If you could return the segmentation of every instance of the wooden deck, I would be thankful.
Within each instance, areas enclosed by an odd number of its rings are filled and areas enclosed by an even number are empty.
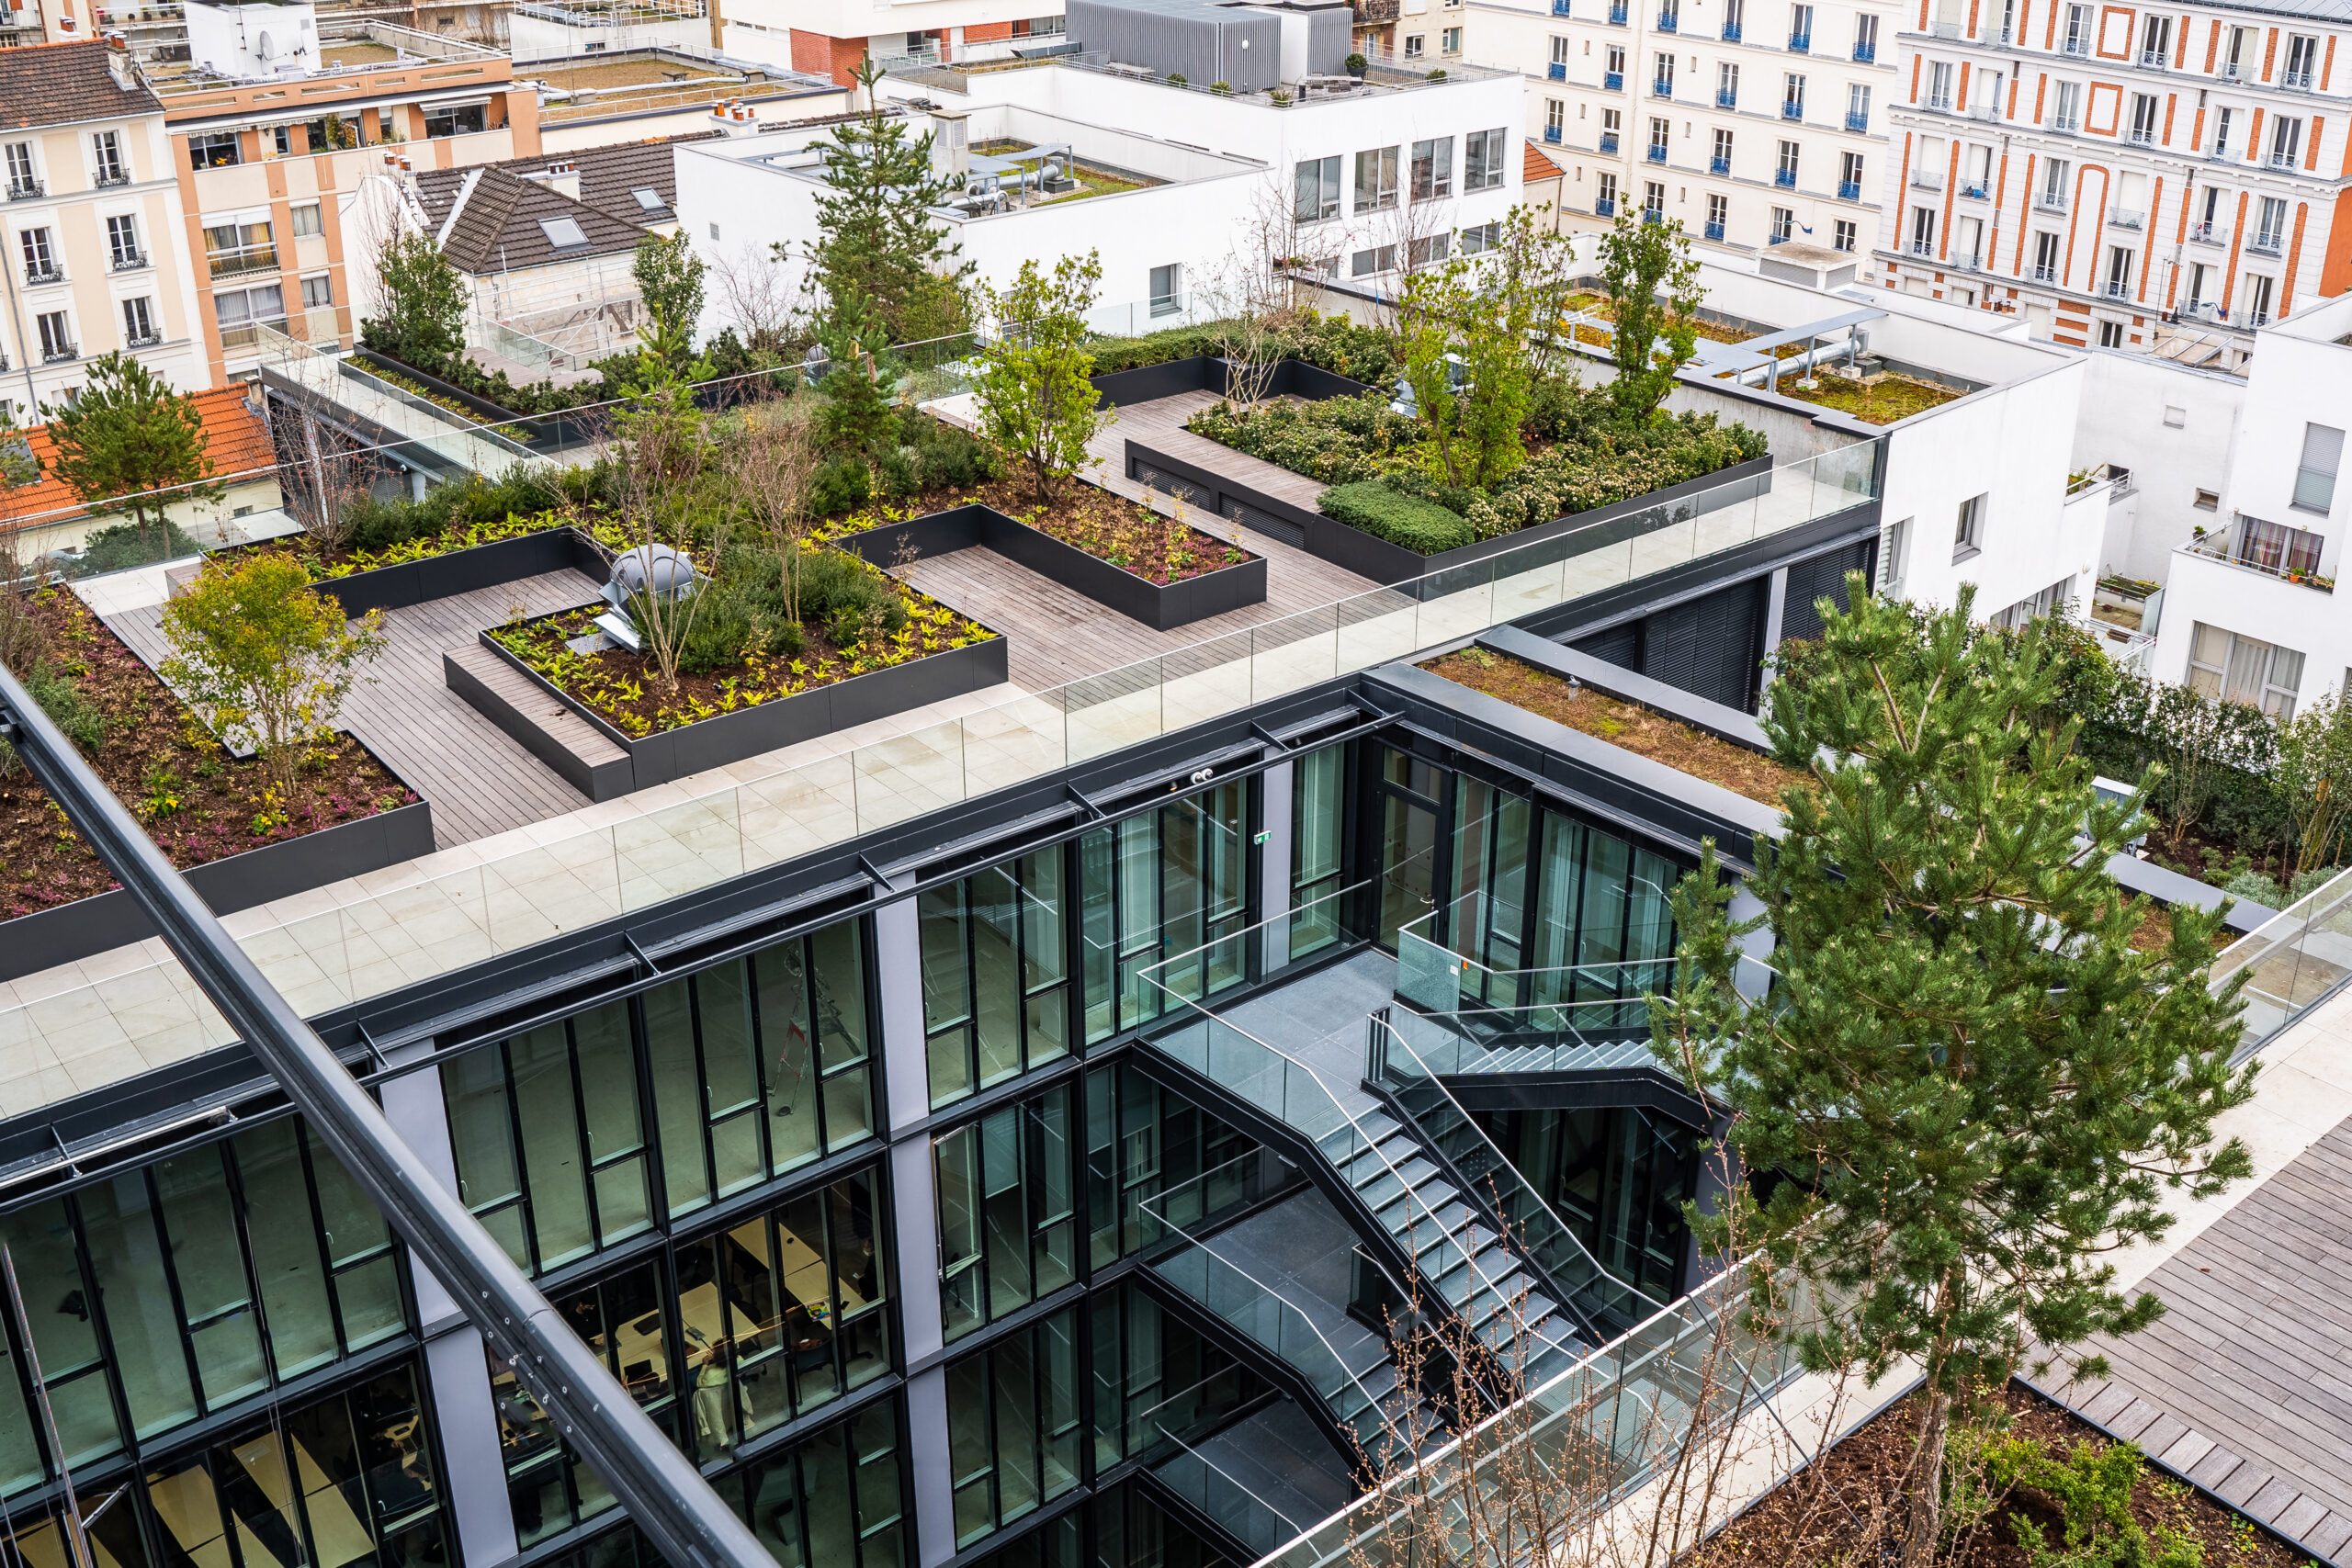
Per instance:
[[[479,631],[503,623],[516,605],[534,615],[583,604],[592,594],[580,574],[565,570],[386,613],[388,648],[345,702],[341,722],[432,806],[436,848],[447,848],[582,808],[590,803],[553,771],[455,694],[445,683],[443,654],[476,646]],[[151,666],[164,657],[160,605],[106,614],[107,625]]]
[[[1009,637],[1010,679],[1027,691],[1037,692],[1370,591],[1379,584],[1270,537],[1195,510],[1190,514],[1199,525],[1223,537],[1238,530],[1244,547],[1268,559],[1267,602],[1164,632],[1128,619],[983,547],[956,551],[920,561],[899,573],[921,591]],[[1130,437],[1240,478],[1310,509],[1323,487],[1313,480],[1243,455],[1182,430],[1183,420],[1216,400],[1208,393],[1187,393],[1128,407],[1089,445],[1097,460],[1086,478],[1117,493],[1141,500],[1145,488],[1124,477],[1124,442]],[[1163,494],[1155,498],[1159,511],[1173,511]]]
[[[2252,1191],[2150,1276],[2144,1285],[2166,1303],[2165,1316],[2139,1336],[2094,1342],[2088,1348],[2108,1358],[2114,1375],[2104,1383],[2048,1391],[2324,1559],[2339,1559],[2352,1538],[2352,1119],[2346,1119]]]

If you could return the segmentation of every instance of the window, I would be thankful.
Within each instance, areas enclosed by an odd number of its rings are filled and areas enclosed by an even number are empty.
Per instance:
[[[1548,97],[1545,101],[1544,130],[1544,140],[1548,142],[1559,142],[1563,138],[1565,127],[1565,105],[1563,100]]]
[[[300,279],[301,300],[306,309],[332,307],[334,303],[330,274],[320,274]]]
[[[2055,233],[2044,231],[2035,234],[2033,276],[2036,281],[2053,282],[2057,280],[2061,247],[2060,237]]]
[[[45,226],[21,231],[19,236],[26,281],[29,284],[58,281],[62,276],[57,265],[50,231]]]
[[[1662,222],[1664,218],[1665,186],[1660,182],[1645,182],[1643,215],[1645,221]]]
[[[1491,220],[1483,224],[1468,226],[1460,231],[1462,254],[1466,255],[1476,254],[1498,246],[1501,242],[1501,223],[1498,220]]]
[[[1871,94],[1871,90],[1867,85],[1854,84],[1849,85],[1847,129],[1855,132],[1868,130]]]
[[[1596,211],[1601,216],[1609,216],[1613,213],[1617,196],[1617,177],[1612,172],[1600,172],[1597,177]]]
[[[1444,260],[1450,253],[1451,234],[1441,233],[1431,236],[1414,238],[1408,242],[1407,252],[1408,267],[1417,269]]]
[[[1730,171],[1734,144],[1734,131],[1718,128],[1713,133],[1712,172],[1720,175],[1727,175]]]
[[[1674,85],[1676,57],[1670,52],[1660,51],[1654,56],[1654,95],[1671,97]]]
[[[1932,256],[1935,253],[1936,212],[1931,207],[1914,207],[1909,246],[1910,253],[1923,256]]]
[[[1181,288],[1182,268],[1180,264],[1168,264],[1149,268],[1149,313],[1154,316],[1174,314],[1183,308]]]
[[[1878,29],[1878,18],[1874,14],[1863,13],[1857,16],[1852,56],[1857,62],[1870,62],[1874,61]]]
[[[291,231],[297,238],[317,236],[322,234],[322,209],[321,204],[315,202],[295,206],[291,209]]]
[[[956,1545],[959,1550],[1078,1487],[1080,1480],[1080,1372],[1076,1336],[1076,1308],[1070,1308],[947,1367],[945,1380]]]
[[[1739,80],[1739,68],[1736,63],[1724,62],[1719,65],[1718,73],[1717,100],[1718,107],[1736,107]]]
[[[2262,519],[2242,516],[2237,538],[2230,559],[2275,573],[2307,573],[2317,570],[2324,543],[2323,536],[2315,532],[2272,523]]]
[[[2332,510],[2334,491],[2346,435],[2343,430],[2314,423],[2307,423],[2291,502],[2295,509],[2316,513],[2324,516]]]
[[[42,356],[45,363],[62,362],[77,357],[77,351],[74,342],[67,312],[58,310],[37,315],[36,320]]]
[[[2223,80],[2236,79],[2243,73],[2250,29],[2234,26],[2229,32],[2229,40],[2221,66],[2220,74]]]
[[[2157,136],[2158,101],[2153,95],[2133,94],[2129,138],[2133,143],[2143,145],[2153,145]]]
[[[2305,656],[2300,651],[2252,639],[2221,627],[2196,623],[2189,654],[2187,684],[2203,695],[2253,705],[2282,721],[2292,718]]]
[[[2066,8],[2066,22],[2064,33],[2064,53],[2080,56],[2089,54],[2092,28],[2092,8],[2086,5],[2069,5]]]
[[[272,148],[275,155],[281,158],[292,155],[293,148],[291,128],[286,124],[271,128]]]
[[[106,225],[110,262],[114,270],[128,270],[144,266],[145,259],[139,245],[135,218],[130,215],[115,215],[106,219]]]
[[[486,128],[486,107],[480,104],[428,108],[424,112],[424,133],[428,139],[482,132]]]
[[[2217,159],[2227,157],[2230,132],[2234,110],[2225,107],[2218,109],[2216,116],[2216,128],[2210,155]]]
[[[92,137],[94,183],[102,186],[128,184],[130,176],[121,148],[118,132],[108,130],[94,133]]]
[[[631,192],[631,196],[642,211],[650,213],[660,213],[666,209],[667,204],[658,190],[652,187],[636,187]]]
[[[2123,328],[2120,322],[2109,321],[2102,321],[2098,323],[2098,339],[2099,346],[2107,348],[2120,348],[2123,346]]]
[[[2259,203],[2256,231],[2251,241],[2252,249],[2276,254],[2283,248],[2287,218],[2287,201],[2282,197],[2264,197]]]
[[[1391,147],[1358,152],[1355,157],[1353,211],[1358,214],[1391,209],[1396,204],[1398,189],[1398,148]]]
[[[1247,857],[1243,790],[1228,783],[1086,835],[1079,841],[1079,941],[1086,1038],[1093,1042],[1160,1015],[1167,993],[1204,997],[1240,984],[1243,970],[1234,938],[1248,922]],[[1380,246],[1373,271],[1395,269],[1396,248]]]
[[[1625,54],[1623,46],[1611,44],[1607,47],[1605,58],[1606,85],[1611,88],[1621,86],[1625,62]]]
[[[1503,128],[1469,133],[1466,137],[1463,187],[1464,194],[1502,186],[1505,183],[1510,154],[1509,135]]]
[[[1988,494],[1979,494],[1962,502],[1958,510],[1955,531],[1953,558],[1956,563],[1979,552],[1983,546],[1983,530]]]
[[[1441,38],[1441,49],[1442,53],[1453,55],[1461,53],[1463,30],[1459,26],[1442,29]],[[1458,0],[1452,1],[1458,4]]]
[[[1295,165],[1294,220],[1304,223],[1323,221],[1339,216],[1340,205],[1340,157],[1334,155],[1317,159],[1302,161]]]
[[[2020,629],[2032,621],[2063,610],[2074,596],[2074,579],[2071,575],[1987,617],[1989,626],[2008,629]]]
[[[2111,297],[2128,297],[2135,253],[2122,247],[2110,246],[2109,252],[2109,264],[2107,271],[2106,292]]]
[[[141,297],[122,300],[121,307],[126,346],[137,347],[161,342],[161,334],[153,327],[148,298]]]
[[[1076,1281],[1076,1166],[1071,1085],[1066,1083],[1036,1098],[1008,1106],[933,1140],[940,1230],[940,1279],[945,1337],[951,1342]]]
[[[220,131],[190,136],[188,145],[191,167],[196,170],[236,165],[243,162],[238,134],[232,131]]]
[[[1425,34],[1411,34],[1405,38],[1404,57],[1409,59],[1422,58],[1425,53]]]
[[[1565,80],[1570,57],[1569,39],[1564,37],[1555,36],[1550,38],[1550,57],[1546,77],[1551,80]]]
[[[36,174],[31,144],[28,142],[12,142],[6,145],[6,198],[12,200],[37,197],[43,194],[43,187]]]
[[[1859,196],[1864,176],[1864,155],[1859,152],[1848,152],[1841,154],[1840,175],[1841,196],[1849,194]]]
[[[2240,319],[2246,323],[2257,326],[2267,324],[2270,318],[2270,308],[2274,281],[2268,275],[2250,272],[2244,275],[2241,291]]]
[[[1782,118],[1799,121],[1803,117],[1806,79],[1802,73],[1785,73],[1784,78],[1784,92],[1782,103]]]
[[[1728,197],[1720,194],[1710,194],[1707,198],[1706,237],[1718,240],[1723,239],[1727,226],[1728,211]]]
[[[1775,244],[1788,243],[1793,236],[1794,229],[1792,209],[1776,206],[1770,209],[1770,242]]]
[[[2068,205],[2068,189],[2071,175],[2071,162],[2062,159],[2051,159],[2045,164],[2041,204],[2048,209],[2063,211]]]
[[[1913,519],[1905,518],[1888,522],[1882,530],[1876,574],[1878,592],[1881,597],[1891,600],[1900,600]]]
[[[1853,252],[1857,249],[1858,227],[1855,221],[1849,220],[1838,220],[1833,226],[1833,248],[1844,252]]]
[[[1792,51],[1804,51],[1809,49],[1814,16],[1814,6],[1809,4],[1795,4],[1791,6],[1789,46]]]
[[[931,1103],[940,1107],[1067,1055],[1069,1050],[1062,857],[1057,851],[1039,852],[927,892],[919,900],[925,1026],[929,1043]]]
[[[1410,173],[1412,199],[1418,201],[1446,197],[1453,194],[1453,137],[1417,141],[1413,144]]]
[[[2082,86],[2078,83],[2063,82],[2057,84],[2050,122],[2052,129],[2065,131],[2075,131],[2080,130]]]
[[[265,221],[245,223],[232,222],[207,226],[203,231],[209,276],[216,280],[252,273],[277,272],[278,265],[271,223]]]
[[[1662,118],[1654,118],[1649,120],[1648,156],[1650,161],[1663,163],[1667,158],[1670,138],[1670,121]]]
[[[2319,39],[2306,35],[2290,35],[2288,43],[2287,62],[2279,79],[2279,85],[2292,89],[2308,89],[2312,84],[2314,69],[2318,62]]]
[[[2299,160],[2303,122],[2299,118],[2282,116],[2274,119],[2271,147],[2268,162],[2273,167],[2293,167]]]
[[[1389,272],[1396,269],[1396,247],[1393,244],[1360,249],[1351,257],[1351,276],[1360,277]]]
[[[1778,142],[1778,156],[1775,183],[1782,186],[1793,188],[1797,182],[1800,151],[1799,144],[1793,141],[1782,140]]]
[[[559,250],[585,246],[588,243],[588,238],[578,220],[569,215],[555,218],[538,220],[537,223],[550,246]]]
[[[1930,64],[1927,104],[1932,109],[1948,110],[1952,107],[1955,68],[1948,62],[1937,62]]]

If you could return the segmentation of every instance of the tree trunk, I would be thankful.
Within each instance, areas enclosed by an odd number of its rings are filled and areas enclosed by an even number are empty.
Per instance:
[[[1927,1568],[1935,1561],[1939,1539],[1942,1509],[1941,1470],[1951,1411],[1951,1397],[1941,1391],[1932,1393],[1909,1477],[1911,1492],[1909,1518],[1900,1568]]]

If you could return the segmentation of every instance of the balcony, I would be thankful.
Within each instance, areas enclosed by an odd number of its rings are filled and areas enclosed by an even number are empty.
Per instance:
[[[1718,89],[1715,95],[1716,107],[1726,109],[1736,109],[1737,95],[1736,89]]]
[[[1652,92],[1654,96],[1671,99],[1673,94],[1673,85],[1670,79],[1656,79],[1653,83]]]
[[[28,264],[24,271],[24,280],[28,287],[46,286],[62,284],[66,281],[64,272],[53,262],[38,265]]]
[[[1566,65],[1564,62],[1555,61],[1548,63],[1546,73],[1547,79],[1554,81],[1563,81],[1566,80]]]
[[[2241,67],[2236,62],[2224,62],[2218,70],[2218,76],[2220,80],[2226,83],[2239,81],[2241,74]]]
[[[2335,580],[2313,570],[2278,561],[2263,561],[2245,548],[2243,540],[2233,548],[2225,536],[2207,536],[2196,538],[2178,547],[2179,552],[2213,560],[2332,595]]]
[[[1551,15],[1556,17],[1567,17],[1571,15],[1569,0],[1552,0]]]
[[[2259,328],[2269,324],[2272,319],[2270,312],[2266,310],[2250,310],[2245,313],[2244,324],[2250,328]]]
[[[1868,132],[1868,112],[1857,112],[1849,110],[1845,117],[1845,128],[1850,132]]]
[[[2041,210],[2055,212],[2064,212],[2067,210],[2069,199],[2064,192],[2045,190],[2040,197],[2037,204]]]
[[[1703,224],[1703,237],[1710,241],[1721,242],[1724,236],[1724,225],[1719,221],[1709,220]]]
[[[2206,221],[2191,225],[2187,235],[2188,243],[2218,247],[2226,245],[2229,233],[2227,225]]]
[[[209,258],[210,276],[215,280],[257,273],[274,273],[280,269],[275,246],[271,245],[243,250],[212,253]]]
[[[1964,197],[1979,200],[1989,200],[1989,190],[1985,183],[1978,180],[1964,180],[1957,186],[1957,194]]]
[[[1734,43],[1741,42],[1742,24],[1736,22],[1725,22],[1721,28],[1721,37],[1723,41]]]
[[[143,270],[152,265],[151,258],[143,253],[134,250],[117,253],[111,259],[111,270],[118,273]]]
[[[1913,171],[1910,182],[1913,188],[1928,191],[1940,191],[1943,187],[1943,177],[1939,172],[1922,167]]]
[[[131,183],[131,177],[128,171],[119,167],[108,170],[103,170],[95,175],[93,186],[99,188],[124,186]]]
[[[1864,63],[1873,63],[1875,57],[1875,43],[1859,41],[1853,46],[1852,56],[1853,62]]]
[[[1625,4],[1612,3],[1609,8],[1607,20],[1611,26],[1625,26],[1628,20],[1628,8]]]
[[[1623,89],[1623,72],[1610,71],[1604,73],[1602,85],[1606,90],[1615,91]]]
[[[1600,141],[1600,152],[1604,154],[1614,154],[1618,152],[1620,144],[1620,138],[1618,133],[1611,131],[1606,131],[1601,134]]]
[[[45,184],[38,180],[11,180],[6,186],[6,200],[12,201],[37,199],[46,195]]]
[[[2269,167],[2280,169],[2293,169],[2297,163],[2297,154],[2293,152],[2274,150],[2267,157],[2266,161]]]
[[[1678,14],[1662,12],[1657,16],[1656,27],[1658,32],[1673,33],[1679,31],[1679,17]]]
[[[2139,64],[2143,69],[2162,71],[2168,69],[2169,60],[2165,51],[2158,49],[2144,49],[2140,52]]]
[[[1774,171],[1773,185],[1778,188],[1793,190],[1796,186],[1796,174],[1793,169],[1781,168]]]
[[[2128,134],[2128,140],[2131,144],[2145,147],[2154,146],[2155,134],[2153,129],[2133,128]]]
[[[2227,312],[2218,303],[2210,300],[2191,299],[2182,306],[2179,312],[2185,319],[2227,323]]]
[[[1839,181],[1837,189],[1838,199],[1848,201],[1860,201],[1861,194],[1861,187],[1860,182],[1850,181]]]
[[[2310,91],[2312,85],[2312,74],[2308,71],[2298,72],[2285,71],[2280,73],[2278,84],[2280,88],[2292,91]]]
[[[1642,222],[1646,225],[1663,225],[1665,220],[1662,209],[1644,208],[1641,216]]]
[[[127,335],[125,342],[127,347],[133,349],[146,348],[160,345],[164,341],[164,334],[158,330],[152,328],[145,332]]]
[[[2109,279],[2102,287],[2102,293],[2107,298],[2119,300],[2129,300],[2132,296],[2132,286],[2128,279]]]
[[[1925,258],[1932,258],[1935,254],[1935,245],[1933,240],[1916,238],[1909,242],[1906,248],[1909,254]]]
[[[2075,57],[2087,57],[2090,52],[2088,38],[2070,36],[2064,41],[2061,51],[2064,55]]]
[[[1804,105],[1801,99],[1796,101],[1784,101],[1781,107],[1781,118],[1792,121],[1802,121],[1804,115]]]
[[[1768,245],[1778,245],[1788,243],[1792,238],[1789,231],[1775,231],[1768,236]]]
[[[80,357],[77,346],[70,343],[66,343],[51,349],[44,349],[41,357],[45,366],[72,362]]]
[[[1646,161],[1653,164],[1662,164],[1667,162],[1668,149],[1662,145],[1651,144],[1645,150]]]
[[[1789,36],[1788,48],[1791,52],[1799,53],[1809,53],[1810,35],[1804,32],[1792,32]]]
[[[1730,173],[1730,160],[1728,156],[1717,155],[1710,158],[1709,171],[1712,175],[1727,176]]]
[[[2109,213],[2109,221],[2112,227],[2136,231],[2141,231],[2144,227],[2145,216],[2143,212],[2125,209],[2117,209]]]
[[[1600,197],[1595,199],[1593,210],[1596,216],[1602,218],[1613,218],[1616,210],[1616,203],[1613,197]]]
[[[2283,247],[2283,235],[2273,232],[2258,232],[2256,236],[2247,242],[2245,248],[2250,254],[2276,257],[2281,254]]]
[[[2036,263],[2030,270],[2032,281],[2048,284],[2056,284],[2056,271],[2054,267]]]
[[[1544,129],[1544,140],[1546,143],[1556,145],[1561,142],[1563,128],[1555,124],[1547,124]]]

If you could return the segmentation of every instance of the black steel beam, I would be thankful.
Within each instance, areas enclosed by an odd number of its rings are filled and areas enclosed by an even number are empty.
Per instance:
[[[392,1230],[457,1300],[468,1319],[512,1366],[566,1440],[606,1483],[673,1568],[775,1568],[773,1557],[490,1235],[400,1135],[312,1029],[279,994],[14,676],[0,668],[0,731],[76,829],[153,922],[175,955],[385,1216]]]

